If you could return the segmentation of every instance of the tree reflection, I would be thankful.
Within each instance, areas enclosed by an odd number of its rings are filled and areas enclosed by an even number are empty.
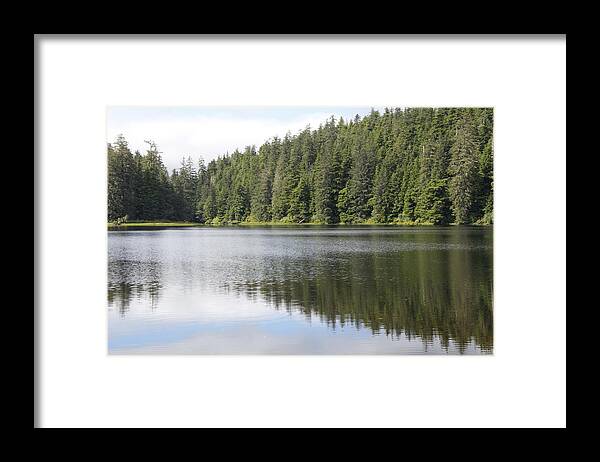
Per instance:
[[[428,346],[438,337],[444,349],[448,350],[451,340],[462,353],[472,341],[483,351],[491,352],[493,345],[492,270],[490,250],[450,250],[432,251],[397,252],[390,255],[368,253],[319,261],[311,259],[298,260],[292,265],[271,261],[266,275],[276,276],[258,281],[254,279],[228,284],[236,292],[255,297],[257,292],[277,309],[295,310],[304,313],[309,320],[314,315],[334,329],[338,326],[354,325],[357,329],[368,328],[374,333],[397,337],[403,334],[409,339],[419,338]]]
[[[129,310],[131,302],[134,298],[141,299],[148,297],[151,309],[155,310],[158,305],[161,286],[160,280],[162,274],[160,268],[159,263],[155,261],[143,262],[135,262],[124,260],[115,260],[110,262],[108,274],[108,302],[109,308],[116,308],[121,316],[125,316]],[[133,275],[134,281],[131,281]]]
[[[427,347],[438,340],[446,351],[453,345],[461,352],[473,344],[485,352],[491,352],[493,347],[493,294],[491,242],[483,240],[472,245],[475,237],[452,231],[447,234],[443,247],[432,236],[417,233],[413,236],[402,236],[405,241],[411,241],[420,245],[391,251],[372,251],[386,238],[375,235],[371,238],[376,242],[365,242],[365,251],[328,250],[318,255],[308,252],[293,257],[279,258],[276,253],[234,263],[227,262],[228,275],[216,263],[197,269],[184,262],[179,265],[189,265],[177,274],[188,274],[188,278],[206,279],[208,272],[216,276],[219,284],[212,285],[213,290],[222,293],[234,293],[255,301],[264,300],[274,308],[303,313],[309,321],[314,316],[335,330],[338,326],[352,326],[358,329],[370,329],[373,334],[420,340]],[[155,262],[114,261],[110,264],[108,295],[109,305],[125,315],[133,298],[149,297],[151,306],[156,307],[160,297],[162,268]]]

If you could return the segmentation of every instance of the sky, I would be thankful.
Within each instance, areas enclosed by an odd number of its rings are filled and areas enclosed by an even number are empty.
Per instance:
[[[308,125],[315,129],[333,114],[337,120],[341,115],[346,121],[358,114],[362,116],[371,112],[371,107],[236,107],[232,106],[210,107],[162,107],[112,106],[107,108],[107,142],[112,142],[118,134],[123,134],[133,152],[137,150],[144,153],[148,146],[144,141],[151,140],[157,144],[165,165],[170,171],[174,168],[179,168],[182,157],[191,156],[195,161],[201,157],[207,162],[215,158],[250,145],[258,147],[273,136],[283,137],[289,131],[293,136]],[[380,112],[383,108],[373,107]]]

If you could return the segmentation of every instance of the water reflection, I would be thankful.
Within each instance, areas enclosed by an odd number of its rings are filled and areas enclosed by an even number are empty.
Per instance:
[[[140,300],[146,299],[149,300],[150,306],[153,311],[157,308],[159,299],[159,294],[161,286],[157,280],[147,284],[133,284],[125,282],[114,284],[109,284],[108,289],[108,297],[109,307],[116,308],[121,316],[125,316],[130,308],[130,303],[133,298]]]
[[[432,343],[435,336],[439,336],[446,350],[450,339],[454,340],[461,350],[473,339],[483,350],[491,350],[493,326],[491,278],[481,268],[491,267],[485,254],[452,252],[448,252],[425,261],[417,254],[399,254],[391,258],[372,256],[353,257],[347,263],[339,260],[318,266],[317,274],[308,278],[299,278],[298,273],[309,274],[314,264],[308,260],[295,263],[300,266],[293,269],[283,267],[277,272],[284,275],[283,279],[250,280],[230,283],[232,289],[253,299],[260,295],[277,309],[299,310],[309,319],[315,315],[334,329],[338,325],[351,324],[358,328],[369,328],[373,333],[399,337],[403,333],[410,339],[417,337],[426,343]]]
[[[157,311],[185,300],[192,310],[211,294],[229,295],[232,304],[240,298],[283,312],[300,314],[308,321],[318,320],[332,330],[349,327],[393,340],[402,338],[421,343],[425,351],[437,341],[445,352],[453,345],[461,354],[473,343],[482,353],[491,353],[493,345],[491,230],[452,229],[398,232],[394,230],[245,230],[238,232],[211,230],[170,231],[168,236],[157,236],[149,232],[136,236],[131,233],[116,239],[110,250],[108,298],[110,307],[126,318],[133,301]],[[160,300],[166,287],[176,294],[165,301]]]

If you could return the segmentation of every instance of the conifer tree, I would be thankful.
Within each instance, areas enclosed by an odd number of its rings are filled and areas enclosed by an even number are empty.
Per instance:
[[[179,168],[167,172],[156,144],[150,140],[145,154],[131,152],[124,137],[120,136],[107,145],[108,177],[108,220],[175,220],[217,223],[236,221],[283,221],[297,223],[389,223],[406,221],[437,224],[458,223],[493,223],[493,111],[489,108],[415,108],[409,109],[387,108],[381,113],[374,111],[362,118],[357,115],[349,120],[329,118],[315,130],[307,127],[296,134],[288,133],[282,140],[274,136],[257,149],[253,146],[220,156],[206,164],[201,160],[195,164],[190,156],[184,157]]]
[[[476,139],[473,125],[468,118],[464,117],[457,124],[455,139],[450,150],[451,154],[451,160],[449,169],[451,176],[449,187],[449,191],[456,223],[458,224],[469,223],[472,215],[472,208],[477,190],[478,170],[478,155]]]

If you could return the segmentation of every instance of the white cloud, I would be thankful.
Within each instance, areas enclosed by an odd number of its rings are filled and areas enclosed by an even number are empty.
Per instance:
[[[163,160],[169,170],[179,167],[181,158],[188,155],[195,159],[201,157],[207,162],[221,155],[232,152],[236,149],[243,150],[246,146],[254,144],[257,148],[267,140],[276,135],[282,138],[289,130],[293,135],[309,125],[314,129],[333,114],[338,118],[340,114],[322,111],[304,112],[292,117],[251,117],[219,115],[174,115],[170,113],[154,115],[150,118],[146,117],[113,117],[110,110],[107,125],[107,136],[109,142],[122,132],[133,151],[145,152],[147,145],[143,140],[154,140],[162,153]]]

